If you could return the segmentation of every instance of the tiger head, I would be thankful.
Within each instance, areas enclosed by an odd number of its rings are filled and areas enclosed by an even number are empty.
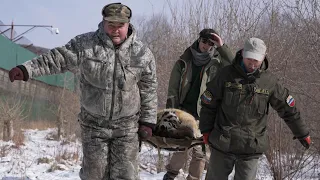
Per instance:
[[[157,125],[155,131],[155,133],[161,136],[165,136],[167,132],[172,131],[177,129],[182,122],[181,121],[178,117],[176,113],[173,111],[164,111],[163,114],[157,117]]]

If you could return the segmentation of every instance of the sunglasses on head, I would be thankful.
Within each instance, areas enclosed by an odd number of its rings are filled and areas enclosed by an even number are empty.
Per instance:
[[[201,42],[205,44],[208,44],[210,46],[214,46],[214,43],[212,42],[208,39],[201,38]]]

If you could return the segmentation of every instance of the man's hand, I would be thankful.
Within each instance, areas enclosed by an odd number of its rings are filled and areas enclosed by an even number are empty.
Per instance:
[[[223,46],[224,43],[223,42],[220,36],[214,33],[211,33],[212,36],[209,40],[214,43],[217,47],[219,47]]]
[[[148,123],[142,123],[144,124],[140,124],[138,131],[139,138],[142,140],[146,140],[150,138],[152,135],[152,133],[153,127],[156,125]]]
[[[18,65],[17,67],[12,68],[9,72],[9,78],[12,83],[15,80],[20,80],[27,81],[29,79],[29,75],[26,68],[22,65]]]
[[[303,146],[307,149],[309,149],[311,144],[311,139],[309,134],[307,135],[302,137],[296,138],[298,137],[294,137],[294,139],[298,139]]]
[[[205,144],[209,144],[209,139],[210,133],[203,133],[203,141]]]
[[[311,139],[309,135],[307,137],[303,138],[299,138],[300,143],[307,149],[309,149],[309,148],[311,144]]]
[[[11,82],[13,82],[15,80],[23,80],[24,78],[24,77],[23,73],[21,69],[17,67],[12,68],[9,72],[9,77]]]

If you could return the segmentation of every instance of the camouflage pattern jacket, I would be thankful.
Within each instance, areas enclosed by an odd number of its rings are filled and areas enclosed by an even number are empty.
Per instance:
[[[309,134],[307,126],[304,120],[300,116],[299,112],[295,105],[295,101],[287,89],[280,84],[275,76],[267,70],[269,62],[265,59],[260,69],[250,75],[246,74],[240,64],[243,58],[239,50],[232,65],[226,66],[219,72],[214,80],[207,84],[207,89],[201,97],[202,105],[199,127],[202,133],[210,133],[209,140],[213,147],[224,152],[243,155],[252,154],[260,154],[265,152],[269,146],[267,132],[267,119],[269,112],[269,105],[278,112],[278,114],[286,123],[292,132],[294,136],[298,138],[303,137]]]
[[[166,107],[169,108],[175,108],[179,109],[181,105],[184,101],[189,90],[190,90],[192,74],[192,59],[193,57],[190,49],[191,47],[187,48],[180,58],[175,64],[172,70],[170,77],[168,88],[167,102]],[[218,70],[223,67],[230,64],[234,57],[233,54],[225,43],[223,46],[216,48],[216,50],[212,57],[211,61],[206,65],[203,68],[201,72],[202,76],[201,80],[201,84],[199,96],[206,90],[206,84],[214,78]],[[198,115],[200,115],[201,103],[200,98],[198,98],[198,102],[197,109]]]
[[[97,117],[104,117],[100,119],[114,120],[118,119],[127,118],[140,113],[140,122],[156,123],[157,99],[156,89],[157,85],[155,60],[151,50],[137,40],[136,33],[131,24],[130,25],[127,39],[122,43],[120,47],[115,48],[112,41],[106,34],[103,27],[103,22],[101,22],[97,31],[79,35],[74,38],[64,46],[55,48],[46,53],[23,64],[27,70],[29,77],[33,77],[61,73],[68,71],[74,72],[74,70],[80,71],[80,87],[81,97],[80,95],[81,110]]]

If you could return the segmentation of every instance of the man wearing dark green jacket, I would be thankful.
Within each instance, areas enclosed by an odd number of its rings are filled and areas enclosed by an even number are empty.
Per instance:
[[[268,145],[267,130],[267,117],[269,109],[269,105],[278,112],[279,116],[284,120],[293,133],[296,138],[298,138],[304,147],[309,148],[311,141],[306,123],[301,119],[300,114],[295,105],[295,100],[286,88],[279,84],[276,78],[267,70],[268,66],[265,43],[261,39],[255,38],[251,38],[244,43],[244,48],[237,53],[232,65],[227,66],[218,73],[213,81],[207,84],[207,90],[202,94],[201,99],[202,108],[200,115],[200,129],[204,137],[204,141],[212,146],[206,180],[227,180],[235,165],[235,175],[234,179],[249,180],[254,180],[256,175],[259,157],[267,150]]]
[[[217,32],[212,29],[204,29],[199,33],[200,37],[189,47],[185,51],[178,61],[176,63],[171,73],[168,91],[167,108],[175,108],[184,110],[193,115],[197,119],[199,119],[200,105],[200,95],[206,90],[206,83],[213,79],[219,69],[227,65],[229,65],[234,57],[230,50],[223,42]],[[189,168],[189,174],[187,178],[189,180],[196,180],[201,179],[202,174],[205,164],[205,157],[200,146],[190,149],[192,156]],[[166,166],[167,172],[164,177],[164,180],[173,180],[178,175],[179,171],[187,161],[187,154],[190,152],[175,152],[173,155],[168,165]]]

